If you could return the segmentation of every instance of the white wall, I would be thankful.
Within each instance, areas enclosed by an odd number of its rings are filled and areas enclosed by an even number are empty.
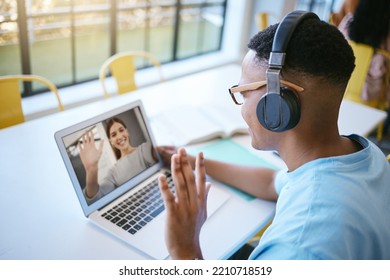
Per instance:
[[[251,16],[255,19],[256,15],[260,12],[266,12],[270,14],[269,20],[269,24],[273,24],[278,22],[288,13],[294,10],[298,1],[296,0],[254,0],[254,5]],[[250,29],[251,35],[252,36],[257,33],[258,30],[254,19]]]
[[[256,24],[256,15],[260,12],[267,12],[271,14],[270,21],[271,24],[279,21],[285,15],[289,12],[294,10],[296,5],[297,0],[229,0],[226,15],[223,49],[226,55],[227,55],[234,60],[240,63],[247,50],[247,44],[252,36],[256,34],[258,30]]]

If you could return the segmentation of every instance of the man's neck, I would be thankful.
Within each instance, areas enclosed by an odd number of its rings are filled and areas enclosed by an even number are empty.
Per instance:
[[[331,134],[321,133],[321,135],[314,135],[311,137],[293,137],[288,139],[279,150],[280,157],[284,160],[290,171],[293,171],[306,163],[316,159],[335,156],[347,155],[358,151],[362,148],[360,144],[346,137],[341,136],[338,134]]]

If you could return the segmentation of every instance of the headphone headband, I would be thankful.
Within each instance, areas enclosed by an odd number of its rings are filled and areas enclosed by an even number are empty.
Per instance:
[[[301,11],[293,11],[285,16],[279,24],[274,37],[272,48],[269,59],[269,67],[267,71],[267,91],[280,94],[280,71],[284,63],[286,54],[286,50],[291,37],[294,32],[295,28],[299,25],[300,22],[307,18],[314,18],[319,19],[317,15],[311,12]]]
[[[299,24],[302,21],[307,18],[314,18],[319,19],[315,13],[303,11],[293,11],[285,16],[280,23],[275,33],[273,42],[271,55],[269,64],[272,65],[278,66],[278,65],[282,66],[284,62],[284,59],[280,59],[276,54],[281,54],[285,55],[286,50],[291,37],[295,29]],[[272,55],[273,57],[272,62],[271,59]]]
[[[290,129],[294,127],[298,124],[300,117],[300,105],[298,97],[292,90],[285,88],[281,88],[280,79],[280,73],[284,64],[287,47],[295,29],[300,23],[302,21],[308,18],[319,19],[317,15],[311,12],[301,11],[294,11],[285,16],[279,25],[275,33],[271,52],[266,73],[267,79],[267,93],[260,99],[256,109],[256,114],[261,125],[271,131],[282,132]]]

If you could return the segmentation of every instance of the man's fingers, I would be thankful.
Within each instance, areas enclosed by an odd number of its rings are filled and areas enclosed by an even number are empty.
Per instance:
[[[205,193],[203,194],[204,196],[203,206],[206,208],[206,217],[207,215],[207,200],[208,194],[212,185],[210,182],[207,182],[206,184]]]
[[[178,150],[178,154],[172,156],[171,168],[176,192],[176,201],[179,207],[185,207],[189,206],[192,208],[197,208],[199,201],[203,208],[206,205],[208,192],[211,185],[206,183],[206,172],[204,162],[203,153],[199,153],[196,158],[196,162],[195,167],[196,167],[195,174],[194,173],[188,159],[185,149],[181,148]]]
[[[162,195],[165,207],[168,213],[170,213],[173,211],[174,207],[175,200],[174,196],[169,188],[168,184],[164,175],[161,175],[158,179],[160,191]]]
[[[173,179],[176,192],[176,196],[178,201],[180,201],[180,203],[187,203],[188,199],[188,195],[187,188],[185,181],[184,175],[182,171],[182,162],[179,154],[176,154],[172,156],[171,169]]]
[[[181,159],[182,169],[183,174],[185,177],[187,183],[189,184],[193,184],[195,179],[194,176],[193,171],[188,159],[186,150],[184,148],[180,148],[179,151],[178,150]]]
[[[198,188],[199,195],[201,195],[200,191],[201,192],[204,193],[205,189],[206,177],[206,173],[205,169],[203,153],[201,152],[197,154],[195,167],[196,177],[196,181]]]
[[[191,166],[188,159],[187,154],[184,148],[180,148],[182,149],[179,149],[179,153],[181,160],[181,166],[182,172],[185,182],[187,194],[187,199],[192,206],[194,202],[196,203],[197,192],[196,187],[195,178],[192,167]]]

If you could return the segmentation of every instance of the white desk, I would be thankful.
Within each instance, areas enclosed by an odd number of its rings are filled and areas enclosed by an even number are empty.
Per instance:
[[[217,102],[239,111],[239,106],[233,106],[226,89],[239,80],[240,66],[232,65],[142,89],[137,92],[101,101],[15,126],[0,131],[0,157],[1,161],[0,172],[0,208],[2,212],[0,216],[0,259],[142,259],[146,258],[130,247],[92,224],[84,217],[54,140],[54,132],[81,120],[137,99],[142,98],[147,113],[151,116],[169,108],[182,104],[207,104],[207,102]],[[226,258],[244,243],[272,218],[275,204],[259,200],[247,201],[233,194],[222,209],[213,215],[206,225],[202,233],[201,240],[205,257],[212,259]],[[343,111],[345,117],[351,112],[351,119],[340,120],[343,127],[352,119],[361,125],[362,121],[378,117],[362,131],[353,131],[364,134],[376,125],[382,115],[374,110],[363,111],[373,116],[362,116],[359,112],[360,107],[348,102],[344,104]],[[236,140],[246,146],[250,146],[248,137],[241,137]],[[255,154],[268,157],[281,165],[280,160],[270,157],[270,153],[255,152]]]

